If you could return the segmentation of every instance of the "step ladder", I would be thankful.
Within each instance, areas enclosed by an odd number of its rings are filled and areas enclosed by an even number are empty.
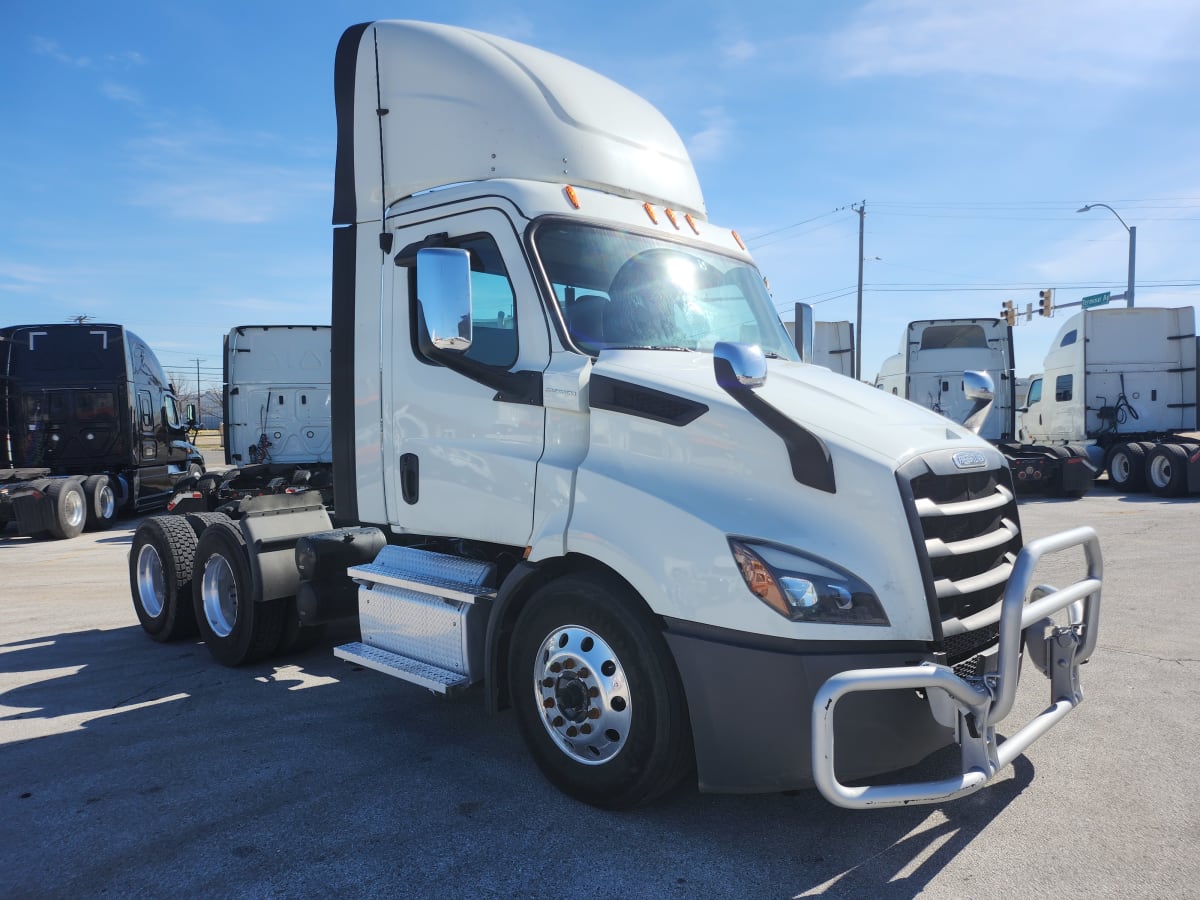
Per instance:
[[[491,604],[495,597],[495,564],[416,548],[389,545],[383,548],[372,563],[348,568],[347,573],[357,583],[361,640],[334,647],[336,657],[404,680],[440,694],[450,694],[463,689],[482,678],[484,638]]]

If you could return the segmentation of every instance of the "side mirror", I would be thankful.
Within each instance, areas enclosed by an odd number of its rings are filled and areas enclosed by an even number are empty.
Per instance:
[[[196,430],[198,425],[197,410],[195,404],[187,404],[185,413],[186,417],[187,427],[191,430]]]
[[[714,345],[713,354],[714,371],[718,385],[725,390],[736,389],[752,389],[760,387],[765,383],[767,375],[766,358],[759,346],[732,342],[718,342]]]
[[[972,408],[961,424],[977,435],[982,427],[992,406],[995,392],[993,379],[987,372],[967,370],[963,374],[963,382],[964,394],[967,399],[973,402]]]
[[[472,335],[470,265],[469,251],[457,248],[422,248],[417,253],[417,297],[419,314],[423,319],[422,337],[428,335],[428,349],[464,351],[471,347]]]
[[[802,362],[809,363],[813,362],[814,348],[814,316],[812,306],[804,303],[796,303],[794,310],[794,343]]]

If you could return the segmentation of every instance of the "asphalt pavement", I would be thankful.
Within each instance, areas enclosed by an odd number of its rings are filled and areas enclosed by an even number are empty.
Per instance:
[[[749,796],[701,795],[688,783],[646,810],[606,813],[565,798],[540,777],[520,742],[511,713],[488,717],[477,691],[451,701],[332,657],[331,645],[355,637],[346,627],[303,654],[232,670],[216,664],[201,643],[156,644],[141,631],[129,596],[126,561],[136,519],[68,541],[35,541],[0,532],[0,897],[672,897],[1180,897],[1200,895],[1200,771],[1191,761],[1200,737],[1200,625],[1195,548],[1200,498],[1120,497],[1100,487],[1081,500],[1026,500],[1020,508],[1027,539],[1086,523],[1100,533],[1106,562],[1100,645],[1081,675],[1087,701],[979,794],[942,805],[856,812],[834,808],[813,791]],[[1027,670],[1013,716],[1030,716],[1046,705],[1048,682]],[[1082,555],[1048,560],[1039,581],[1059,583],[1083,573]]]

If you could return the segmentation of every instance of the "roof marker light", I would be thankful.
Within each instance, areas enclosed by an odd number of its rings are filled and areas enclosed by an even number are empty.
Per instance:
[[[696,223],[692,215],[689,213],[685,215],[685,220],[689,225],[695,234],[699,235],[700,233]]]
[[[658,218],[653,208],[649,202],[644,202],[643,207],[653,224],[658,224]]]
[[[736,230],[731,230],[731,234],[738,245],[743,251],[746,251],[746,246],[740,236]]]
[[[579,210],[581,206],[577,193],[572,185],[565,185],[564,191],[569,202],[570,202],[574,209]]]
[[[679,227],[674,211],[670,208],[665,208],[664,210],[665,214],[672,225],[673,225],[677,231]]]

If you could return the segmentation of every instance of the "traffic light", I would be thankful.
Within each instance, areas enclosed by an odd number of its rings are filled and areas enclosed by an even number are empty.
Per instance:
[[[1040,312],[1042,316],[1051,317],[1053,312],[1053,289],[1048,289],[1050,288],[1039,291],[1040,305]]]
[[[1009,326],[1015,325],[1016,321],[1016,314],[1013,300],[1004,301],[1000,317],[1004,318]]]

